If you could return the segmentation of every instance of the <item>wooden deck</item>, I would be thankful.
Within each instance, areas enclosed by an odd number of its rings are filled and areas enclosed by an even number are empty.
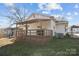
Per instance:
[[[44,42],[48,42],[48,40],[50,40],[52,36],[52,30],[45,30],[47,29],[43,30],[45,29],[40,30],[32,29],[34,30],[29,30],[28,29],[27,34],[26,36],[26,31],[17,31],[17,37],[18,39],[16,40],[21,40],[33,42],[42,42],[40,43]]]

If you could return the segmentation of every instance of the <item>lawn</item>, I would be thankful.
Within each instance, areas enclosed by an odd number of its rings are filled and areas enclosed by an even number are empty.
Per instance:
[[[57,56],[65,55],[65,56],[69,55],[67,56],[71,55],[76,56],[74,55],[79,55],[79,40],[77,39],[66,39],[68,38],[59,39],[53,38],[55,39],[51,39],[48,43],[44,45],[40,45],[32,44],[24,42],[18,42],[4,46],[0,48],[0,55],[3,56],[1,55],[6,56],[56,56],[59,55]]]

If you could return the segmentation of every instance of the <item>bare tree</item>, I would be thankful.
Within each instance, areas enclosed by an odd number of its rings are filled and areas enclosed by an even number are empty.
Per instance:
[[[26,18],[27,14],[26,10],[24,6],[21,8],[15,6],[9,7],[7,8],[8,12],[9,15],[3,16],[9,19],[11,21],[9,22],[15,23],[24,21]]]
[[[25,7],[23,5],[21,8],[14,6],[9,6],[11,7],[7,7],[8,13],[7,15],[1,15],[4,17],[8,18],[10,23],[10,26],[16,24],[18,22],[22,22],[26,20],[26,16],[29,15],[26,13],[28,13]],[[16,26],[16,37],[17,35],[17,24]],[[26,36],[27,34],[27,24],[26,26]]]

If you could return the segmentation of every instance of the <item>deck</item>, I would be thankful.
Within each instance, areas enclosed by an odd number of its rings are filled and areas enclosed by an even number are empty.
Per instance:
[[[26,34],[26,31],[17,31],[17,39],[18,37],[17,41],[18,40],[31,41],[34,42],[47,42],[52,36],[53,31],[51,30],[43,29],[39,30],[41,29],[30,29],[32,30],[28,30]]]

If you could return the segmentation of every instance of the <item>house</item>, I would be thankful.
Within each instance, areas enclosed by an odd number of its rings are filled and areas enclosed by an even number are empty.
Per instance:
[[[78,25],[74,25],[72,26],[71,27],[71,32],[75,33],[79,33],[79,26]]]
[[[0,28],[0,38],[5,37],[6,37],[6,33],[4,28]]]
[[[75,38],[79,38],[79,26],[78,25],[74,25],[72,26],[71,27],[71,36]]]
[[[6,28],[4,29],[6,37],[10,37],[9,38],[11,37],[15,37],[16,32],[16,28]]]
[[[3,37],[7,37],[12,36],[10,37],[15,37],[16,28],[0,28],[0,38]]]
[[[17,28],[19,28],[23,30],[23,31],[27,30],[26,33],[27,31],[27,35],[38,35],[47,36],[45,35],[50,36],[50,35],[54,36],[58,33],[60,33],[64,35],[67,33],[68,21],[64,20],[60,19],[62,20],[59,20],[53,16],[44,15],[42,14],[37,14],[35,13],[31,15],[25,20],[27,21],[22,22],[18,22],[17,24]]]

